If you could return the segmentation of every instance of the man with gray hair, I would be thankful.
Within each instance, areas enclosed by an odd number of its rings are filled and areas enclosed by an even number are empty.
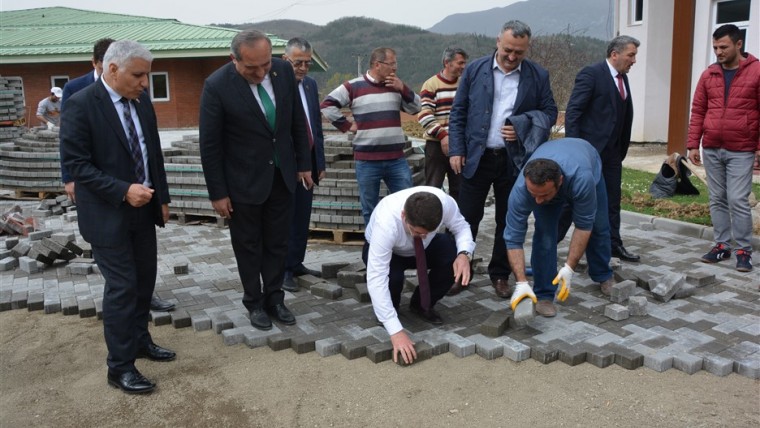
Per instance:
[[[575,84],[567,106],[565,120],[565,137],[581,138],[591,143],[600,154],[602,161],[602,170],[607,189],[612,256],[631,262],[638,262],[640,257],[624,248],[620,232],[621,188],[622,160],[626,157],[630,141],[633,112],[633,107],[627,74],[634,63],[640,42],[633,37],[622,35],[615,38],[608,44],[606,60],[583,68],[576,77]],[[571,223],[571,206],[564,208],[560,222],[558,240],[563,239]]]
[[[157,272],[157,244],[155,226],[163,227],[168,220],[170,200],[155,112],[146,90],[153,57],[151,53],[136,41],[123,40],[111,44],[104,57],[104,68],[101,79],[71,96],[67,101],[60,134],[61,150],[64,165],[75,182],[79,229],[84,239],[92,245],[93,255],[105,280],[105,288],[102,302],[104,334],[108,351],[108,384],[127,393],[147,393],[155,389],[156,384],[143,376],[134,365],[137,358],[145,358],[155,361],[169,361],[175,359],[175,353],[154,343],[148,331],[149,310]]]
[[[497,297],[510,298],[513,289],[508,281],[512,272],[508,261],[504,234],[509,195],[524,161],[528,158],[537,145],[547,140],[558,113],[551,89],[548,71],[526,58],[530,45],[531,31],[529,25],[515,19],[505,23],[496,40],[496,53],[475,60],[466,67],[460,81],[450,115],[449,132],[449,162],[454,173],[462,175],[458,203],[462,213],[471,227],[473,237],[477,237],[479,225],[483,217],[486,200],[491,187],[494,193],[496,226],[494,232],[494,241],[488,272]],[[522,131],[528,130],[532,137],[524,138]],[[518,117],[520,124],[525,124],[522,129],[518,128]]]

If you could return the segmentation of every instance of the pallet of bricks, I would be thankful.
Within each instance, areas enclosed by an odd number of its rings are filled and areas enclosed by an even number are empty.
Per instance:
[[[312,238],[325,238],[336,243],[359,242],[363,240],[364,221],[361,212],[358,184],[356,177],[352,146],[352,133],[342,134],[336,131],[332,125],[324,124],[325,138],[326,178],[320,181],[319,186],[315,186],[310,226]],[[412,147],[411,141],[407,139],[405,147],[405,155],[411,171],[414,185],[424,184],[424,153]],[[389,193],[387,188],[383,182],[380,189],[381,198]]]
[[[4,143],[11,142],[22,135],[24,129],[25,113],[23,97],[23,87],[21,77],[14,77],[0,76],[0,143]]]
[[[64,189],[61,179],[59,141],[57,132],[34,128],[27,130],[19,137],[9,142],[0,143],[0,188],[15,190],[17,197],[32,196],[42,199],[48,193],[62,193]]]
[[[163,149],[164,163],[171,200],[170,209],[171,213],[177,215],[180,225],[194,219],[214,219],[219,226],[226,225],[225,220],[216,214],[210,202],[201,163],[198,135],[188,135],[183,137],[182,141],[171,142],[171,148]]]

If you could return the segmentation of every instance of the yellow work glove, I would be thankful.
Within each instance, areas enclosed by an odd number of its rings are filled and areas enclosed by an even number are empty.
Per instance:
[[[527,281],[522,282],[517,282],[516,286],[511,298],[510,303],[512,310],[514,311],[518,304],[526,297],[530,298],[535,305],[537,302],[537,298],[534,293],[532,289]]]
[[[571,289],[572,280],[574,273],[573,269],[569,267],[569,266],[566,262],[552,282],[552,284],[556,286],[556,285],[560,284],[556,297],[558,301],[563,302],[569,297]]]

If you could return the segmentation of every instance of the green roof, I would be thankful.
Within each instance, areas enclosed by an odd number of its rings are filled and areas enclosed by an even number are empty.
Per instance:
[[[147,47],[155,58],[217,57],[229,55],[231,40],[240,30],[182,23],[174,19],[155,18],[91,11],[62,7],[51,7],[11,11],[3,11],[0,15],[0,62],[5,64],[82,61],[90,61],[94,42],[107,37],[117,40],[134,39]],[[273,47],[273,56],[282,55],[287,41],[270,35]],[[323,71],[327,66],[315,52],[313,56],[317,66],[311,71]]]

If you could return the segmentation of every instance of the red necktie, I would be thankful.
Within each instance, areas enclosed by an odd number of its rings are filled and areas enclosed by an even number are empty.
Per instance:
[[[424,312],[429,312],[431,300],[429,282],[427,268],[425,251],[421,237],[414,237],[414,245],[417,271],[420,294],[420,305]]]
[[[620,95],[623,100],[627,99],[626,98],[623,82],[622,74],[618,73],[616,77],[617,79],[618,87]]]

